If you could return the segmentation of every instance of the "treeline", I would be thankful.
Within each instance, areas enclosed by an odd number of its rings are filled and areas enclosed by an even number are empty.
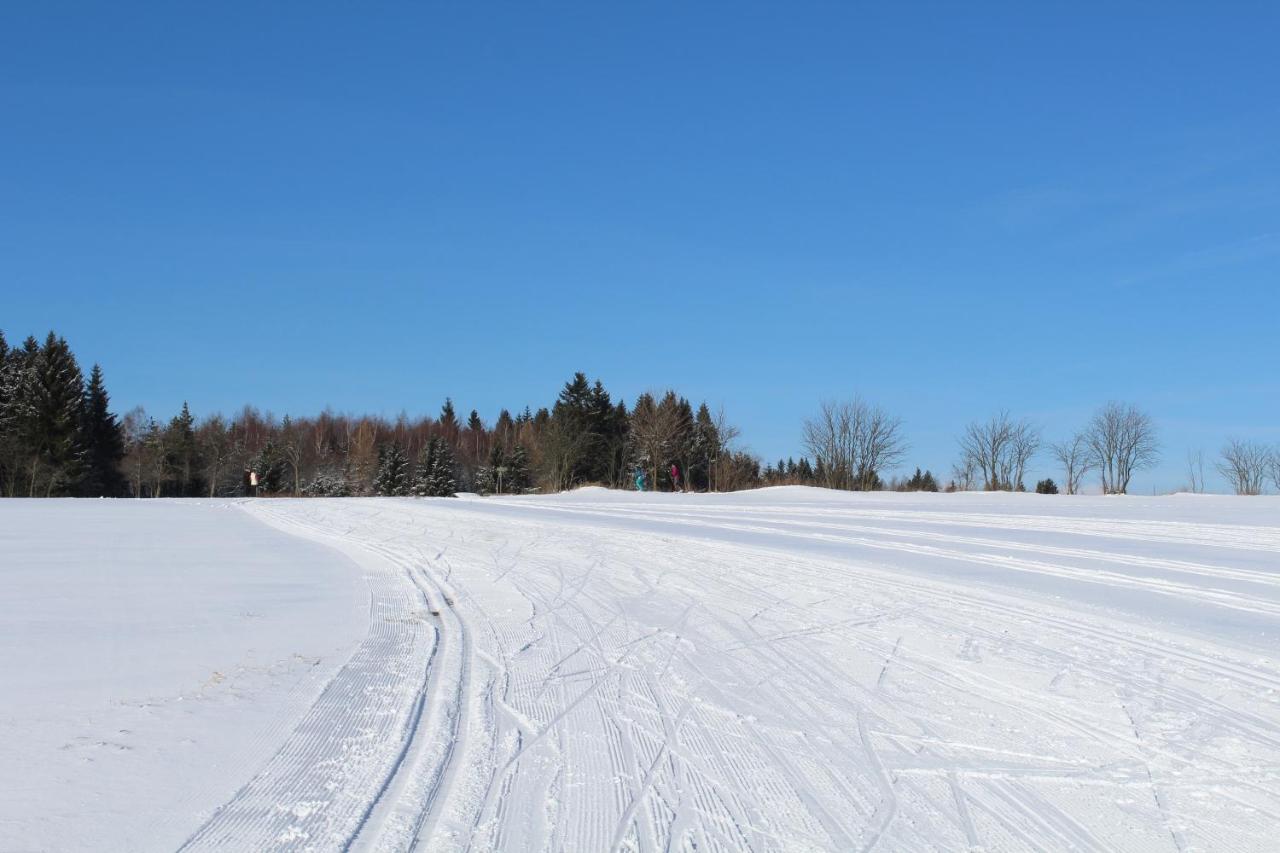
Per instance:
[[[552,406],[514,414],[504,408],[490,424],[474,410],[463,420],[448,399],[437,417],[391,419],[324,412],[316,417],[274,417],[249,406],[229,417],[217,412],[198,419],[185,403],[173,417],[159,420],[137,407],[120,418],[112,413],[101,369],[95,364],[87,381],[65,340],[51,332],[42,345],[30,337],[22,347],[10,348],[0,333],[0,491],[9,496],[205,497],[250,494],[326,496],[379,495],[451,495],[460,490],[515,495],[535,489],[555,491],[591,483],[617,488],[634,487],[638,481],[651,490],[736,490],[761,484],[758,459],[734,447],[738,431],[704,403],[696,407],[674,391],[638,396],[631,408],[580,372],[566,383]]]
[[[8,496],[208,497],[252,494],[326,496],[389,495],[449,496],[461,490],[500,495],[562,490],[585,484],[654,490],[730,491],[773,485],[808,485],[854,491],[1026,491],[1025,478],[1035,459],[1048,453],[1061,473],[1061,490],[1076,495],[1092,473],[1104,494],[1126,494],[1135,473],[1154,466],[1160,454],[1152,417],[1131,405],[1110,402],[1067,440],[1046,444],[1038,426],[1005,412],[967,426],[958,442],[959,458],[945,486],[928,470],[895,477],[908,452],[901,419],[860,399],[824,403],[803,425],[804,457],[766,464],[737,447],[738,431],[704,403],[696,407],[674,391],[640,395],[630,407],[580,372],[566,383],[551,407],[500,412],[490,424],[474,410],[463,420],[447,398],[437,417],[391,419],[325,412],[313,417],[274,417],[249,406],[229,417],[217,412],[197,419],[185,403],[177,414],[159,421],[138,407],[117,419],[100,368],[95,364],[86,377],[66,341],[50,331],[42,344],[33,337],[12,348],[0,332],[0,494]],[[1261,495],[1270,481],[1280,490],[1280,449],[1234,438],[1223,447],[1216,468],[1238,495]],[[1189,491],[1204,491],[1204,458],[1199,451],[1188,456]],[[1036,493],[1058,494],[1060,485],[1049,478],[1034,483]]]

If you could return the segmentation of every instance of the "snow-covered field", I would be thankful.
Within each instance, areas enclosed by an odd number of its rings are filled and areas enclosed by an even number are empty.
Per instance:
[[[772,488],[734,496],[639,495],[588,490],[552,497],[447,500],[383,499],[216,502],[7,501],[0,504],[0,850],[422,849],[427,850],[1275,850],[1280,829],[1280,498],[1050,498],[1031,495],[856,495]]]

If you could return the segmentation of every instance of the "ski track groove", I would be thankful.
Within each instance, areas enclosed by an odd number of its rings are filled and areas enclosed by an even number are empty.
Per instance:
[[[915,563],[976,565],[998,577],[1029,577],[1179,601],[1280,624],[1280,572],[1261,569],[1280,555],[1280,527],[825,506],[742,506],[710,498],[671,506],[558,499],[311,501],[254,502],[248,509],[279,528],[360,552],[371,593],[370,633],[276,754],[189,839],[185,849],[544,850],[1147,849],[1269,849],[1280,800],[1280,669],[1275,658],[1096,607],[1077,608],[1018,588],[996,589],[909,570]],[[1209,812],[1197,798],[1197,785],[1219,791]]]

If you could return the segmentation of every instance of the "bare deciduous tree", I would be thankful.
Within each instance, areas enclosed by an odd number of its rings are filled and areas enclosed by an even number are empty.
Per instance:
[[[1104,406],[1094,417],[1086,433],[1092,459],[1101,474],[1104,494],[1126,494],[1134,472],[1153,466],[1158,459],[1158,448],[1154,424],[1149,415],[1133,406],[1112,401]]]
[[[1265,479],[1271,472],[1273,461],[1271,449],[1257,442],[1232,439],[1221,449],[1221,458],[1216,467],[1232,486],[1236,495],[1253,496],[1262,494]]]
[[[637,398],[631,417],[631,439],[637,452],[637,459],[649,473],[650,489],[658,489],[659,473],[674,457],[677,442],[685,426],[677,397],[673,391],[666,391],[660,402],[656,402],[652,394],[646,393]]]
[[[231,432],[221,414],[215,414],[205,419],[197,431],[197,440],[201,451],[203,463],[203,472],[208,484],[208,496],[212,498],[216,495],[223,476],[230,461],[234,448]]]
[[[301,495],[301,464],[306,445],[303,437],[291,418],[286,413],[281,424],[277,446],[281,456],[289,466],[292,483],[292,494],[296,496]]]
[[[825,483],[829,488],[852,490],[872,490],[879,481],[879,475],[901,461],[908,448],[902,434],[902,421],[879,408],[856,397],[848,402],[823,401],[818,416],[805,421],[803,428],[803,444],[824,473]]]
[[[543,452],[542,464],[547,487],[551,491],[561,491],[572,486],[573,463],[581,457],[594,437],[589,433],[569,429],[562,422],[552,419],[542,433],[540,445]]]
[[[1012,489],[1019,491],[1025,491],[1024,478],[1027,465],[1039,449],[1041,442],[1041,436],[1038,429],[1024,422],[1014,432],[1010,445],[1010,460],[1012,464],[1012,475],[1008,481]]]
[[[847,458],[853,453],[848,439],[849,429],[847,417],[842,411],[840,404],[823,400],[818,416],[805,421],[802,430],[802,441],[806,449],[814,458],[815,463],[825,476],[824,485],[829,488],[845,488],[848,468]]]
[[[966,457],[952,467],[952,480],[957,490],[962,491],[967,491],[972,490],[977,472],[973,460]]]
[[[736,451],[736,441],[741,435],[740,429],[729,421],[722,404],[717,410],[712,419],[712,427],[716,440],[717,446],[714,458],[710,460],[709,469],[711,475],[709,487],[710,491],[718,491],[721,487],[721,470],[724,463],[732,460]]]
[[[1066,495],[1075,495],[1079,493],[1081,482],[1084,476],[1093,466],[1086,437],[1083,433],[1076,433],[1070,439],[1050,445],[1054,456],[1064,469],[1065,491]]]
[[[1194,494],[1203,493],[1205,489],[1204,466],[1204,455],[1202,449],[1187,452],[1187,461],[1190,491]]]
[[[1040,446],[1040,431],[1025,420],[1013,421],[1006,410],[984,422],[969,423],[959,441],[963,465],[968,465],[982,476],[984,489],[988,491],[1011,490],[1021,487],[1027,464]]]
[[[137,406],[125,414],[121,422],[124,434],[126,453],[124,462],[132,493],[137,497],[142,497],[143,487],[146,482],[146,461],[145,444],[150,419],[142,406]]]

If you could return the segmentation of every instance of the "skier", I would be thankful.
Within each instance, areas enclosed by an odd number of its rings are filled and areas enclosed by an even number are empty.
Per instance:
[[[673,486],[673,491],[680,491],[680,473],[677,465],[673,463],[671,466],[670,472]]]
[[[645,475],[643,469],[637,467],[635,474],[635,484],[637,491],[641,492],[645,491]]]

